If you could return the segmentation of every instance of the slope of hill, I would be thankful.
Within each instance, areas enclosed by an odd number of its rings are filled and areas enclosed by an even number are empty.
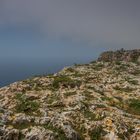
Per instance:
[[[107,62],[101,60],[82,65],[77,65],[65,68],[61,71],[52,75],[35,77],[22,81],[14,83],[6,87],[0,88],[0,140],[140,140],[140,67],[139,63],[130,62],[125,60],[119,61],[118,60]]]

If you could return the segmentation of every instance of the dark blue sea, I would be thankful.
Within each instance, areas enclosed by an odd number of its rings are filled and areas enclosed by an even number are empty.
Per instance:
[[[66,66],[70,66],[76,64],[81,64],[88,63],[94,59],[96,58],[91,59],[93,58],[90,57],[88,58],[84,58],[74,59],[76,58],[70,59],[50,59],[52,58],[45,60],[32,59],[24,60],[12,59],[10,60],[0,60],[0,87],[6,86],[14,82],[26,79],[27,78],[38,75],[45,75],[55,73],[59,71],[65,67]]]

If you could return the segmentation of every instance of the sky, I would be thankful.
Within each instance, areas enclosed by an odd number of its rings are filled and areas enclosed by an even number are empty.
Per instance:
[[[75,63],[87,63],[97,58],[102,51],[111,50],[116,50],[121,48],[130,49],[140,49],[140,0],[0,0],[0,86],[6,85],[17,80],[20,80],[33,75],[47,73],[55,72],[61,69],[65,66]]]

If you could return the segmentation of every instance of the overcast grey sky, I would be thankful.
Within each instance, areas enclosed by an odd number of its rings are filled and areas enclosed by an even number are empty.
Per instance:
[[[0,25],[2,29],[5,25],[9,26],[9,25],[21,27],[26,26],[36,26],[36,31],[41,33],[52,39],[58,39],[69,38],[74,41],[88,41],[92,44],[98,42],[102,42],[106,44],[108,43],[113,45],[114,44],[123,45],[127,48],[140,48],[140,0],[0,0]]]
[[[35,63],[36,67],[41,67],[41,70],[34,70],[39,73],[45,72],[47,67],[49,67],[49,62],[55,66],[59,63],[64,63],[60,66],[68,65],[74,63],[79,63],[88,62],[96,58],[99,54],[101,52],[105,50],[114,50],[122,48],[129,49],[140,49],[140,0],[0,0],[0,64],[3,68],[4,71],[0,70],[0,80],[2,76],[4,79],[8,79],[7,74],[11,70],[12,62],[17,63],[23,66],[22,63],[27,64],[28,62],[28,69],[23,70],[28,74],[25,75],[33,75],[36,73],[30,68],[34,67],[31,65]],[[24,71],[17,71],[18,66],[14,65],[13,73],[14,72],[18,73],[19,76]],[[9,69],[4,76],[5,69]],[[7,64],[9,66],[10,63],[10,68],[7,68]],[[55,67],[53,71],[59,68]],[[38,65],[42,64],[42,67]],[[46,68],[42,70],[44,66]],[[26,72],[30,70],[30,73]]]

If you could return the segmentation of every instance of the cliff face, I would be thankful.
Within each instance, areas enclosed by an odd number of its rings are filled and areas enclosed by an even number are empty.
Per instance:
[[[119,61],[110,62],[99,61],[88,64],[82,65],[77,65],[72,67],[68,67],[53,75],[35,77],[22,81],[14,83],[6,87],[0,89],[0,140],[140,140],[140,67],[139,63],[135,63],[123,61],[117,62]]]
[[[101,61],[109,61],[107,62],[116,61],[122,61],[133,62],[137,62],[138,61],[139,63],[140,59],[139,58],[140,54],[140,50],[128,50],[120,49],[122,50],[114,51],[116,52],[110,51],[102,53],[98,60]]]

